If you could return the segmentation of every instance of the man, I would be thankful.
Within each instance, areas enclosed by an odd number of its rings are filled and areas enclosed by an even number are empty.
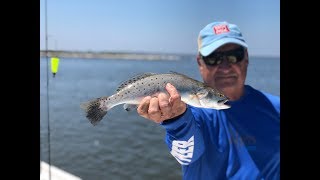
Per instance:
[[[182,166],[183,179],[193,180],[224,179],[280,179],[280,98],[264,92],[259,91],[250,86],[245,84],[247,69],[249,63],[247,45],[238,26],[225,22],[213,22],[204,27],[199,33],[198,44],[199,52],[197,58],[198,67],[204,82],[210,86],[215,87],[228,97],[231,108],[219,110],[199,108],[193,107],[182,102],[179,94],[175,88],[168,83],[166,87],[168,94],[161,93],[156,97],[147,97],[142,100],[137,110],[140,115],[162,125],[166,131],[166,141],[171,153]]]

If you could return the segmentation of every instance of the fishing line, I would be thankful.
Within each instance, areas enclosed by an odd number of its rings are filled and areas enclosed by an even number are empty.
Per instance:
[[[48,121],[47,125],[48,149],[48,156],[49,174],[49,180],[51,180],[51,158],[50,135],[50,118],[49,109],[50,111],[49,104],[49,69],[49,65],[48,60],[49,62],[48,55],[48,40],[47,17],[47,0],[45,0],[45,37],[46,55],[46,70],[47,74],[46,76],[47,83],[46,81],[47,89],[46,87],[47,93],[47,121]]]

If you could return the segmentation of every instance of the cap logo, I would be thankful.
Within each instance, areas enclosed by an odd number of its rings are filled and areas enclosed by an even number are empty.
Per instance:
[[[218,35],[218,34],[225,33],[229,32],[230,31],[227,25],[218,25],[213,27],[214,33]]]

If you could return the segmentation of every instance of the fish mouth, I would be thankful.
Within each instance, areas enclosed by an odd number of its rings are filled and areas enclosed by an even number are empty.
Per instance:
[[[222,100],[218,100],[217,104],[218,103],[220,105],[221,105],[227,102],[228,100],[229,99],[224,99]]]
[[[221,100],[218,100],[217,105],[218,103],[219,108],[217,109],[227,109],[231,107],[230,105],[225,104],[228,100],[229,99],[225,99]]]

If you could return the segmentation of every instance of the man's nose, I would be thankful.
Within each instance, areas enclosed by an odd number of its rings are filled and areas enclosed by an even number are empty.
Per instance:
[[[231,67],[231,64],[228,60],[226,56],[223,56],[222,61],[219,65],[219,68],[227,69]]]

